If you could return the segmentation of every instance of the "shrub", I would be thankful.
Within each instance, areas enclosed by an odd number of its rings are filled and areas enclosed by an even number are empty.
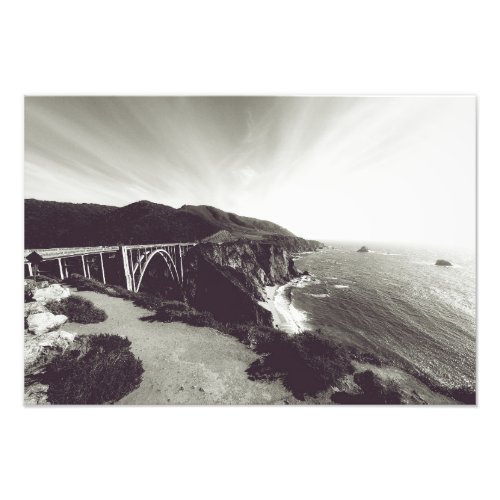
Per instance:
[[[183,322],[193,326],[211,327],[216,329],[220,329],[222,325],[214,319],[214,317],[209,312],[203,311],[198,311],[183,304],[182,308],[179,302],[173,301],[173,305],[167,302],[162,305],[157,311],[154,319],[166,322]]]
[[[126,300],[134,301],[138,294],[118,285],[110,285],[105,287],[105,290],[101,293],[105,293],[112,296],[122,298]]]
[[[25,279],[24,282],[24,303],[33,301],[33,295],[37,288],[36,283],[31,279]]]
[[[78,290],[89,291],[94,291],[100,293],[106,293],[107,286],[97,280],[90,278],[86,278],[76,273],[72,273],[64,282],[76,287]]]
[[[175,301],[166,301],[161,298],[146,293],[134,292],[118,285],[104,284],[97,280],[85,277],[76,273],[72,273],[64,282],[75,287],[79,290],[86,291],[92,291],[108,295],[114,297],[118,297],[127,300],[133,301],[135,305],[151,310],[155,310],[162,306],[165,302],[170,303],[177,302]],[[177,304],[183,304],[181,301]]]
[[[311,332],[302,333],[289,337],[279,333],[275,340],[263,344],[270,351],[268,355],[253,363],[247,371],[250,377],[255,379],[262,378],[281,378],[285,386],[299,399],[304,399],[305,395],[314,396],[327,389],[345,375],[354,372],[347,350],[339,345],[317,333]]]
[[[290,341],[289,335],[285,332],[271,327],[259,326],[258,327],[247,325],[247,333],[249,344],[257,353],[264,354],[276,352],[285,347],[285,344]]]
[[[454,389],[450,389],[447,394],[454,399],[465,404],[474,405],[476,404],[476,393],[474,389],[468,388],[458,388]]]
[[[134,304],[140,307],[150,310],[156,311],[163,307],[166,307],[172,310],[182,311],[187,309],[188,305],[183,302],[177,301],[166,300],[160,297],[143,293],[137,293],[133,299]]]
[[[68,317],[69,321],[86,324],[93,323],[98,323],[107,319],[107,315],[105,311],[94,306],[92,302],[84,298],[76,296],[70,296],[63,299],[59,302],[50,302],[45,305],[53,314],[63,314]]]
[[[344,404],[402,404],[402,399],[395,382],[388,382],[386,386],[382,382],[371,370],[367,370],[354,374],[354,381],[362,390],[361,394],[349,394],[342,392],[337,393],[332,396],[332,400],[337,403]]]
[[[134,356],[130,350],[131,341],[117,335],[101,334],[89,336],[80,336],[76,339],[79,349],[66,351],[51,362],[43,376],[42,383],[48,384],[47,400],[53,404],[100,404],[116,402],[130,392],[139,386],[144,372],[141,361]]]
[[[245,323],[228,323],[220,326],[223,332],[236,338],[241,342],[248,345],[252,345],[251,337],[251,333],[256,327],[256,325]]]
[[[39,274],[38,276],[37,274],[37,281],[47,281],[49,285],[52,284],[57,284],[61,281],[51,276],[43,275]]]

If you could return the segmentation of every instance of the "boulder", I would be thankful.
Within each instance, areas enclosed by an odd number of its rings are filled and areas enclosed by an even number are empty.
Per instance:
[[[37,289],[36,283],[31,279],[25,279],[24,282],[24,300],[25,302],[33,300],[33,295]]]
[[[437,259],[435,263],[436,266],[452,266],[452,265],[449,261],[441,259]]]
[[[52,331],[35,336],[30,334],[25,334],[24,341],[24,351],[25,375],[30,375],[37,371],[40,366],[45,365],[56,355],[62,353],[73,344],[76,334],[66,332],[61,330],[59,331]]]
[[[34,301],[45,303],[51,301],[59,301],[63,298],[69,297],[70,293],[69,289],[62,286],[58,284],[52,284],[44,288],[39,288],[34,292],[33,297]]]
[[[26,318],[31,315],[39,313],[48,312],[50,312],[48,310],[43,303],[39,302],[28,302],[24,304],[24,317]]]
[[[47,394],[49,386],[38,382],[33,384],[32,384],[25,387],[24,398],[24,403],[27,405],[33,405],[48,404],[48,398]]]
[[[369,250],[366,246],[362,246],[361,248],[356,251],[359,252],[364,253],[369,252]]]
[[[74,345],[75,334],[62,331],[54,331],[35,336],[30,334],[25,334],[24,341],[25,386],[24,399],[25,404],[47,404],[47,396],[48,386],[37,380],[37,375],[41,374],[46,370],[46,366],[56,357]]]
[[[55,315],[50,312],[42,312],[29,315],[27,319],[28,330],[36,335],[46,333],[57,328],[66,322],[68,318],[64,315]]]

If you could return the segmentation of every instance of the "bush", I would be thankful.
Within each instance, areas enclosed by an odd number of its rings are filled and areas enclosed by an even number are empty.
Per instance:
[[[171,307],[176,307],[180,308],[185,306],[182,302],[172,301],[167,301],[159,297],[139,292],[133,292],[125,288],[118,285],[106,285],[95,279],[85,277],[76,273],[72,273],[64,282],[71,285],[82,291],[91,291],[125,299],[126,300],[133,301],[135,305],[151,310],[156,310],[166,303],[171,305]]]
[[[33,301],[33,296],[37,288],[36,283],[31,279],[25,279],[24,282],[24,303]]]
[[[253,331],[256,327],[256,325],[245,323],[230,323],[221,325],[221,331],[236,338],[241,342],[248,345],[252,345],[251,335]]]
[[[253,363],[246,372],[254,379],[266,379],[281,378],[285,386],[299,399],[304,399],[305,395],[314,396],[330,387],[346,374],[350,374],[354,372],[347,350],[339,345],[317,333],[311,332],[305,332],[289,337],[282,333],[273,340],[269,339],[260,346],[262,350],[264,345],[270,354]]]
[[[140,307],[150,310],[156,311],[162,308],[162,307],[166,307],[172,310],[182,311],[187,309],[188,305],[183,302],[166,300],[160,297],[151,295],[144,293],[137,293],[133,299],[134,304]]]
[[[108,287],[97,280],[90,278],[86,278],[76,273],[72,273],[64,282],[71,285],[75,287],[79,290],[88,291],[94,291],[100,293],[107,293],[106,288]]]
[[[105,293],[111,296],[115,297],[119,297],[126,300],[134,301],[138,294],[134,292],[130,291],[123,287],[116,285],[107,285],[102,293]]]
[[[344,404],[402,404],[402,399],[395,382],[389,382],[385,387],[380,379],[371,370],[367,370],[354,374],[354,381],[361,389],[361,394],[350,394],[342,392],[337,393],[332,396],[332,400],[337,403]]]
[[[134,356],[130,350],[131,341],[117,335],[101,334],[90,336],[79,336],[76,340],[79,348],[75,350],[69,350],[54,359],[49,365],[43,377],[42,383],[48,384],[47,400],[53,404],[100,404],[116,402],[130,392],[139,386],[144,372],[141,361]]]
[[[450,389],[448,392],[448,395],[457,401],[461,402],[465,404],[474,405],[476,404],[476,393],[474,389],[468,388],[458,388],[454,389]]]
[[[247,335],[249,344],[258,354],[266,354],[276,352],[283,348],[287,348],[284,346],[291,340],[287,333],[271,327],[259,326],[258,327],[247,325]]]
[[[102,322],[107,319],[107,315],[105,311],[94,306],[92,302],[84,298],[76,296],[70,296],[63,299],[59,302],[50,302],[45,305],[53,314],[63,314],[68,317],[69,321],[85,324]]]
[[[217,321],[214,318],[211,313],[204,311],[198,311],[182,303],[173,301],[170,303],[165,303],[158,309],[154,318],[160,321],[169,322],[183,322],[193,326],[198,326],[209,327],[217,329],[221,329],[222,325]],[[183,304],[182,308],[179,304]]]
[[[38,276],[37,274],[37,280],[38,282],[43,281],[47,281],[49,285],[52,284],[59,284],[60,282],[61,281],[51,276],[43,275],[39,274]]]

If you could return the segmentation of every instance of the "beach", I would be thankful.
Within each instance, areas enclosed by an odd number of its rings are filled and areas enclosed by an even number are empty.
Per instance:
[[[293,304],[292,299],[293,287],[302,287],[305,282],[310,281],[310,277],[304,276],[305,277],[295,278],[288,283],[282,285],[266,286],[264,292],[266,300],[258,303],[272,313],[274,326],[290,334],[296,334],[306,330],[306,324],[307,316],[306,312],[298,310]]]

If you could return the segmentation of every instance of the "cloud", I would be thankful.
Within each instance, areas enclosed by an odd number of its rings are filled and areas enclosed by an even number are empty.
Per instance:
[[[122,205],[144,198],[174,206],[185,204],[209,204],[237,213],[272,220],[305,237],[410,240],[470,241],[474,226],[475,100],[469,97],[359,97],[28,97],[25,104],[25,197]]]

